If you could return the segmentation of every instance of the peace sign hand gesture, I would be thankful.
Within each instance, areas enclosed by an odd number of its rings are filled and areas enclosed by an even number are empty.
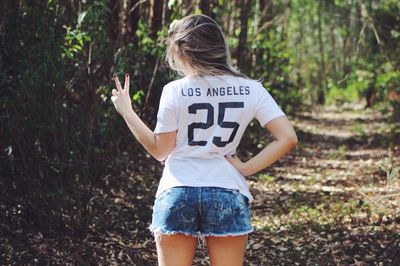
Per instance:
[[[116,109],[124,118],[128,116],[133,111],[132,106],[131,100],[129,92],[129,74],[125,74],[125,80],[124,87],[123,89],[117,75],[114,74],[112,79],[114,80],[117,90],[115,89],[112,90],[112,95],[111,99]]]

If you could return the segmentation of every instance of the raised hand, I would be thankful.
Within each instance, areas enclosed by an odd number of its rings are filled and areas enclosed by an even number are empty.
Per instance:
[[[113,79],[115,83],[117,89],[113,89],[112,91],[112,95],[111,99],[116,109],[123,117],[127,117],[133,111],[132,107],[131,98],[129,92],[129,74],[125,74],[125,80],[124,87],[123,89],[117,75],[113,74]]]

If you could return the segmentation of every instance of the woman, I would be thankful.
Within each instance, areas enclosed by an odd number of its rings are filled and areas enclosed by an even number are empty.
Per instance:
[[[112,100],[118,112],[122,115],[133,134],[148,152],[159,161],[166,160],[164,169],[156,195],[150,230],[155,234],[159,265],[191,265],[199,236],[206,239],[211,265],[243,265],[247,236],[252,230],[250,215],[250,205],[252,197],[244,177],[254,174],[267,167],[280,158],[296,145],[297,137],[289,121],[270,95],[259,82],[250,79],[232,67],[228,48],[223,33],[215,21],[204,15],[190,15],[171,25],[168,38],[167,51],[167,59],[171,68],[184,77],[171,82],[164,87],[161,97],[156,126],[154,132],[147,127],[132,109],[129,93],[129,75],[126,73],[124,88],[120,84],[118,77],[114,75],[116,87],[112,92]],[[274,140],[255,156],[243,163],[235,154],[241,138],[247,126],[254,117],[274,136]]]

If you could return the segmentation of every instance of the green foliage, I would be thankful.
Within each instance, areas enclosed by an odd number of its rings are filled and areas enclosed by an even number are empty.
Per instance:
[[[268,31],[257,34],[251,47],[253,49],[259,49],[266,52],[262,54],[262,58],[258,58],[258,62],[253,71],[252,76],[264,79],[264,87],[269,91],[284,110],[290,114],[294,112],[294,108],[299,105],[302,98],[302,93],[301,88],[298,88],[289,78],[294,63],[290,61],[291,53],[287,46],[286,42],[280,39],[280,33],[273,31]]]
[[[69,59],[73,59],[76,55],[80,53],[84,47],[84,42],[90,42],[90,38],[87,33],[83,32],[78,28],[77,29],[73,29],[70,27],[65,27],[66,31],[65,39],[65,43],[63,48],[62,59],[66,58],[65,57]]]
[[[359,136],[366,136],[367,134],[362,125],[360,122],[356,122],[356,124],[355,122],[351,128],[351,131],[358,135]]]
[[[335,104],[342,104],[346,102],[352,102],[357,101],[360,97],[358,90],[354,89],[354,87],[353,86],[351,90],[350,88],[343,89],[339,87],[333,85],[329,88],[328,92],[326,102],[328,105]]]
[[[362,69],[356,69],[344,83],[334,83],[331,79],[329,83],[328,83],[327,104],[342,104],[346,102],[354,102],[359,100],[365,93],[369,86],[373,86],[370,81],[373,80],[373,73]],[[342,87],[343,84],[347,86]]]
[[[392,187],[396,187],[400,186],[400,166],[396,160],[393,156],[394,155],[390,155],[390,156],[386,158],[375,165],[379,168],[379,169],[385,172],[386,176],[386,180],[387,186]]]
[[[344,159],[346,155],[347,147],[344,145],[340,145],[337,150],[331,151],[329,155],[329,158],[332,159]]]
[[[315,185],[318,181],[317,177],[315,176],[310,176],[306,178],[305,181],[305,185],[310,186]]]
[[[378,96],[381,101],[388,102],[392,106],[394,111],[393,116],[393,121],[400,121],[400,71],[392,70],[388,70],[378,74],[376,80],[376,86],[378,90]]]
[[[400,80],[400,71],[395,71],[391,70],[393,71],[389,71],[381,73],[378,74],[376,80],[376,86],[385,90],[389,90],[393,89],[399,91],[399,85],[398,87]]]
[[[260,175],[258,176],[260,177],[258,177],[260,181],[263,181],[267,183],[271,183],[275,181],[276,179],[276,177],[270,175],[264,174]]]
[[[142,20],[140,20],[138,25],[138,29],[136,32],[136,34],[140,41],[139,44],[141,48],[142,52],[151,54],[155,54],[155,52],[154,47],[155,49],[156,40],[153,39],[149,37],[149,30],[146,22]]]
[[[133,94],[132,101],[135,103],[142,104],[142,102],[144,95],[144,91],[142,90],[141,90],[137,91],[137,92]]]

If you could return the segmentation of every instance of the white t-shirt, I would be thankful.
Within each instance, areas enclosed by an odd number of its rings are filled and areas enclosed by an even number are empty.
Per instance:
[[[157,190],[156,197],[165,190],[176,186],[192,186],[196,187],[207,186],[237,189],[252,202],[252,197],[245,179],[223,156],[235,154],[235,153],[244,132],[250,122],[255,117],[263,127],[272,119],[285,115],[265,88],[257,81],[229,75],[219,76],[187,77],[171,82],[165,86],[161,96],[155,133],[163,133],[177,130],[177,135],[175,147],[165,162],[165,167]]]

